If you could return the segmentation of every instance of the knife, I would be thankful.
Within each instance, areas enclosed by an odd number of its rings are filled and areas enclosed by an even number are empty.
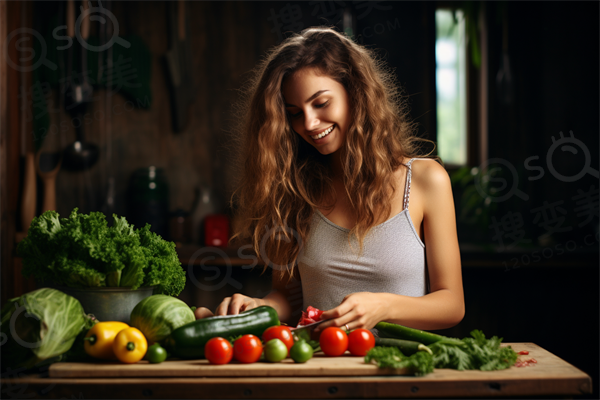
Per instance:
[[[306,325],[294,328],[291,328],[292,335],[294,336],[294,340],[297,341],[301,339],[308,341],[312,339],[314,340],[318,340],[318,334],[316,338],[311,337],[315,327],[323,323],[331,320],[332,319],[328,319],[319,321]]]

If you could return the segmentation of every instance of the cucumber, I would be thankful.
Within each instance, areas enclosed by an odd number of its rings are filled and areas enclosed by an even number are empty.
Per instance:
[[[427,352],[432,355],[432,351],[428,347],[421,343],[413,341],[399,339],[387,338],[375,337],[375,346],[393,347],[397,347],[404,355],[409,356],[419,351],[423,351]]]
[[[396,324],[385,322],[383,321],[376,324],[375,328],[378,330],[380,336],[383,337],[393,338],[418,342],[427,345],[432,344],[436,342],[443,341],[446,343],[463,344],[461,340],[456,338],[452,338],[433,333],[415,329]]]
[[[269,306],[260,306],[236,315],[216,316],[200,319],[182,326],[172,331],[170,335],[164,340],[164,347],[174,356],[185,359],[195,359],[204,358],[204,348],[206,343],[213,337],[222,337],[226,339],[230,337],[248,334],[252,334],[260,338],[267,328],[280,325],[277,313],[275,309]]]

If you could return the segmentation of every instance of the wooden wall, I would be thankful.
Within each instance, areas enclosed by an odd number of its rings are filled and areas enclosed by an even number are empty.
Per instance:
[[[100,162],[88,172],[61,171],[58,176],[58,210],[61,215],[78,206],[82,212],[104,209],[107,192],[109,151],[111,155],[110,169],[114,174],[116,193],[114,212],[120,215],[126,214],[126,194],[131,174],[135,169],[152,165],[164,168],[170,188],[170,211],[179,208],[189,210],[194,199],[194,189],[204,183],[212,188],[217,204],[217,211],[225,212],[231,189],[224,183],[230,180],[227,175],[228,155],[223,147],[230,139],[226,131],[232,109],[232,104],[237,98],[236,91],[244,81],[244,74],[254,67],[262,53],[275,43],[277,38],[271,34],[263,21],[257,16],[257,4],[240,2],[186,2],[191,39],[193,80],[190,84],[195,94],[188,125],[183,132],[174,133],[172,129],[168,82],[163,56],[169,49],[167,2],[114,2],[113,11],[119,22],[120,35],[136,34],[140,37],[151,52],[151,81],[152,103],[149,110],[133,108],[131,100],[118,93],[113,95],[111,109],[104,112],[112,127],[110,139],[103,134],[100,123],[89,125],[88,140],[100,145]],[[72,128],[62,139],[61,147],[74,140],[74,133]],[[88,111],[104,107],[101,100]],[[101,89],[100,96],[106,95]]]

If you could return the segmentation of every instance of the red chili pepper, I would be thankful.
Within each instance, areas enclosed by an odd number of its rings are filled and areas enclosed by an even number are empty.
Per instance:
[[[516,354],[523,355],[528,355],[529,353],[528,351],[524,350],[519,352]]]

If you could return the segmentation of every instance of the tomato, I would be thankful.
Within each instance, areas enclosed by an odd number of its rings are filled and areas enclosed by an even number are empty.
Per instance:
[[[322,351],[328,356],[339,356],[343,354],[348,348],[348,337],[346,333],[341,329],[337,327],[329,327],[322,331],[319,339],[319,343]]]
[[[319,321],[321,318],[321,316],[324,311],[318,309],[311,306],[308,306],[307,309],[307,314],[308,318],[310,318],[316,321]]]
[[[360,328],[352,331],[348,334],[348,349],[352,355],[357,356],[365,356],[369,350],[375,347],[375,339],[373,334],[369,330]]]
[[[289,351],[294,344],[294,341],[291,330],[288,326],[279,325],[281,326],[273,326],[266,329],[262,336],[264,343],[268,343],[272,339],[276,338],[281,340],[285,345]]]
[[[220,365],[229,363],[233,357],[233,347],[229,341],[221,337],[214,337],[207,342],[205,346],[205,356],[208,361],[212,364]]]
[[[298,326],[302,326],[310,324],[321,320],[321,315],[324,311],[318,309],[311,306],[307,306],[307,311],[302,311],[301,319],[300,320],[298,324]]]
[[[313,348],[307,342],[303,340],[299,340],[293,345],[290,351],[290,357],[297,363],[303,363],[307,361],[312,358],[313,354]]]
[[[264,349],[264,356],[267,361],[272,362],[277,362],[281,361],[287,357],[288,353],[288,349],[284,342],[278,338],[274,338],[266,342]]]
[[[255,362],[259,360],[263,350],[262,344],[260,340],[257,336],[250,334],[246,334],[241,337],[234,342],[233,350],[235,359],[243,363],[251,363]]]
[[[160,363],[166,360],[167,356],[167,354],[166,350],[157,343],[154,344],[150,346],[149,345],[145,358],[151,363]]]

